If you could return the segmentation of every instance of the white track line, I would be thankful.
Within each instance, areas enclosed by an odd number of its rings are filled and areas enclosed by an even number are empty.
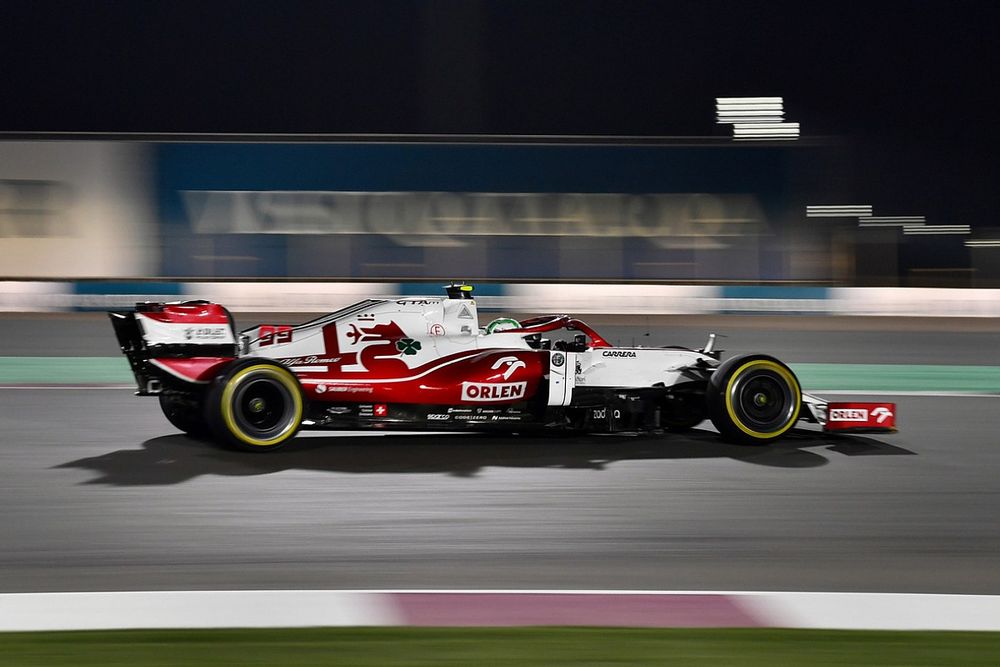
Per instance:
[[[399,619],[389,597],[348,591],[156,591],[152,592],[97,592],[0,594],[0,631],[88,630],[96,629],[344,626],[396,625]]]
[[[623,596],[623,603],[628,604],[627,596],[662,596],[666,607],[676,606],[679,615],[673,623],[684,625],[689,613],[696,619],[699,613],[684,597],[699,596],[707,599],[698,602],[728,605],[743,610],[749,625],[761,627],[918,630],[1000,630],[1000,595],[798,592],[672,591],[546,590],[434,590],[297,590],[28,593],[0,594],[0,631],[90,630],[99,629],[266,627],[365,626],[398,626],[420,621],[406,615],[405,595],[443,596],[432,606],[451,605],[456,620],[445,624],[464,625],[460,613],[469,603],[455,597],[472,594],[484,597],[475,607],[489,610],[491,596],[504,595],[504,625],[517,625],[516,617],[509,616],[511,596],[521,596],[524,618],[531,619],[536,604],[531,596],[576,595]],[[618,625],[613,615],[608,617],[607,625]]]

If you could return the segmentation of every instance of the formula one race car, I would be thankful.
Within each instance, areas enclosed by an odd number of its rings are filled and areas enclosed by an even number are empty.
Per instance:
[[[206,301],[137,304],[134,311],[109,313],[119,342],[134,372],[140,395],[157,395],[166,418],[178,429],[252,451],[277,449],[301,429],[373,428],[502,430],[515,433],[544,428],[583,432],[677,431],[692,428],[708,418],[728,441],[765,445],[786,433],[801,419],[822,425],[826,430],[895,431],[894,404],[831,404],[802,392],[795,374],[781,361],[766,355],[741,355],[721,362],[713,333],[703,349],[614,347],[583,321],[564,315],[538,317],[522,321],[501,317],[480,328],[471,285],[449,284],[446,297],[369,299],[300,325],[261,325],[237,334],[227,309]]]

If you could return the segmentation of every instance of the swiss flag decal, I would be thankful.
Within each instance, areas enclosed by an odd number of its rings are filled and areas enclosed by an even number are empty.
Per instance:
[[[374,407],[374,415],[377,416],[382,417],[387,415],[388,411],[387,405],[383,404],[376,404]]]

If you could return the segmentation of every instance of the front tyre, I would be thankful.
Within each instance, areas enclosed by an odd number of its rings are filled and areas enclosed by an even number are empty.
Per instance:
[[[245,359],[233,362],[220,377],[215,378],[205,403],[205,418],[213,435],[221,442],[248,451],[268,451],[280,447],[297,433],[303,417],[303,397],[297,378],[285,367],[267,359]]]
[[[671,432],[679,433],[688,431],[699,425],[705,418],[704,397],[692,395],[682,395],[680,396],[670,396],[660,405],[660,426]]]
[[[792,428],[797,421],[801,407],[801,388],[795,375],[786,365],[772,357],[764,355],[746,355],[727,360],[712,374],[707,391],[707,404],[710,418],[725,440],[747,444],[767,444],[775,440]]]

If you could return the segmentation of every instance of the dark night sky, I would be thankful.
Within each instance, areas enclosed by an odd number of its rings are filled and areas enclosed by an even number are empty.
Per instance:
[[[469,0],[465,2],[5,2],[0,18],[0,130],[198,132],[424,132],[694,135],[719,134],[713,120],[714,96],[782,95],[788,119],[801,122],[804,135],[836,135],[855,146],[860,195],[884,198],[883,213],[930,212],[937,222],[991,223],[1000,135],[994,124],[1000,3],[984,2],[716,2],[490,2]]]

